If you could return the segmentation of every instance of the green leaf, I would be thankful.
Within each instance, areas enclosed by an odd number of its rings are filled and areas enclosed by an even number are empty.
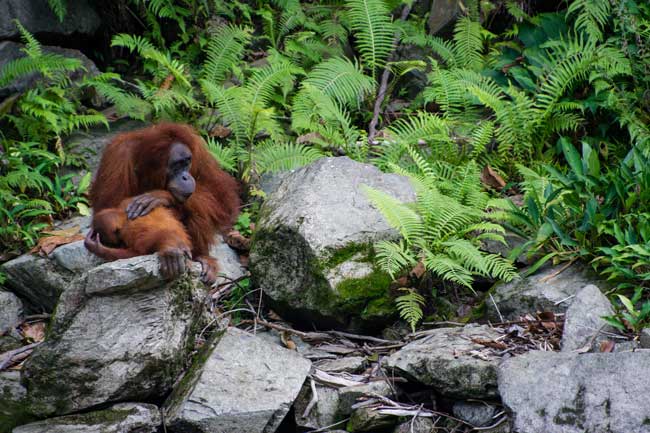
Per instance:
[[[571,142],[565,137],[561,137],[559,139],[562,149],[562,150],[567,162],[575,174],[580,177],[584,177],[583,166],[582,161],[577,151]]]

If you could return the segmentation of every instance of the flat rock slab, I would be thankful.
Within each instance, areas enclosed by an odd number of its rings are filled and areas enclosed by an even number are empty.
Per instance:
[[[471,339],[486,340],[494,340],[502,335],[488,326],[469,325],[461,328],[442,328],[433,330],[429,336],[408,344],[390,356],[384,365],[388,372],[389,377],[393,374],[401,375],[432,387],[438,392],[444,395],[459,398],[494,398],[498,396],[497,387],[497,365],[501,358],[491,358],[483,345],[475,343]]]
[[[529,277],[519,277],[507,283],[497,283],[492,292],[492,298],[488,297],[486,301],[487,313],[489,319],[494,322],[505,320],[515,320],[528,313],[534,313],[538,311],[548,311],[556,313],[564,313],[572,301],[572,297],[582,288],[591,284],[604,288],[608,286],[604,281],[600,280],[583,264],[576,263],[563,270],[564,265],[549,267]]]
[[[12,433],[156,433],[161,425],[161,418],[159,410],[155,405],[136,403],[121,403],[104,410],[76,415],[72,415],[49,419],[21,426],[14,429]]]
[[[61,415],[113,401],[136,401],[160,396],[168,392],[185,366],[188,351],[193,347],[194,334],[201,323],[202,304],[205,294],[204,285],[198,281],[198,268],[191,278],[187,275],[173,282],[165,281],[158,272],[158,259],[154,256],[144,256],[108,263],[93,269],[76,280],[61,298],[45,342],[36,348],[26,363],[23,372],[23,377],[28,388],[31,412],[39,416]]]
[[[583,433],[587,432],[602,433],[648,433],[650,429],[650,351],[614,353],[590,353],[584,354],[535,351],[506,360],[498,369],[498,386],[503,402],[512,413],[514,431],[521,433]]]
[[[180,433],[186,432],[273,433],[286,415],[301,389],[312,364],[295,352],[235,328],[229,328],[223,335],[210,345],[165,404],[164,411],[168,430]]]

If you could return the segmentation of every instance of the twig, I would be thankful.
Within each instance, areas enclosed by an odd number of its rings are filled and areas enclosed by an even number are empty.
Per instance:
[[[37,342],[6,352],[5,353],[5,357],[0,364],[0,371],[4,370],[5,368],[13,363],[12,358],[15,356],[27,351],[30,351],[42,343]]]
[[[51,316],[50,314],[44,313],[42,314],[38,314],[28,315],[24,317],[24,321],[39,320],[46,320],[50,318]]]
[[[352,381],[347,379],[329,374],[316,368],[312,374],[312,377],[324,384],[336,387],[342,387],[362,385],[363,382]]]
[[[575,257],[569,261],[558,270],[547,276],[539,280],[542,284],[553,278],[557,276],[565,270],[569,268],[569,267],[579,258]]]
[[[339,425],[347,423],[349,421],[350,417],[349,417],[342,420],[327,426],[322,427],[314,430],[310,430],[306,433],[314,433],[325,432],[330,431],[331,428]]]
[[[493,297],[491,293],[489,295],[490,299],[494,306],[496,310],[498,315],[501,322],[504,322],[504,319]]]
[[[415,433],[414,430],[415,421],[416,421],[419,414],[422,409],[423,405],[424,404],[421,404],[418,409],[418,410],[414,416],[413,417],[410,424],[410,433]]]
[[[375,102],[373,110],[373,116],[369,126],[368,140],[371,144],[376,134],[376,130],[382,105],[385,97],[388,85],[388,81],[390,74],[390,69],[387,64],[382,74],[380,85]],[[400,18],[401,21],[405,21],[411,11],[412,5],[410,4],[406,4],[403,9]],[[392,57],[399,42],[399,31],[397,31],[393,39],[393,48],[390,57]]]
[[[385,344],[393,344],[396,342],[393,340],[387,340],[369,336],[355,334],[339,331],[329,331],[329,333],[334,335],[358,340],[362,340]]]
[[[306,339],[320,339],[327,340],[331,339],[330,335],[324,333],[312,332],[306,332],[295,330],[295,329],[279,325],[267,321],[263,319],[257,319],[256,321],[252,320],[244,320],[239,323],[246,324],[258,324],[264,326],[268,328],[286,332],[292,333]]]
[[[312,394],[312,396],[310,401],[305,409],[303,413],[302,418],[307,418],[313,407],[317,404],[318,400],[318,396],[316,387],[315,382],[313,378],[310,378],[310,386]]]

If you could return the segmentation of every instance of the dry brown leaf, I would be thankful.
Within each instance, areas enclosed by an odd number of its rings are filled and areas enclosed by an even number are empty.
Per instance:
[[[281,316],[276,313],[275,311],[271,310],[270,309],[267,315],[269,319],[276,321],[281,321],[283,320]]]
[[[600,352],[606,353],[610,353],[613,352],[615,346],[615,342],[611,340],[605,340],[601,342],[600,343],[599,348]]]
[[[236,230],[231,230],[227,235],[225,239],[226,243],[233,248],[242,251],[249,251],[251,242],[249,238],[244,237],[240,232]]]
[[[27,340],[31,342],[42,342],[45,337],[46,322],[36,322],[34,323],[23,323],[20,327],[23,337]]]
[[[59,246],[64,245],[84,239],[84,236],[80,234],[69,236],[47,236],[40,238],[37,244],[30,252],[34,254],[38,254],[44,256],[51,254],[53,250]]]
[[[80,233],[80,227],[79,225],[75,225],[73,226],[65,229],[51,230],[44,230],[40,233],[47,235],[56,236],[72,236],[76,234]]]
[[[483,346],[501,350],[505,350],[508,346],[504,343],[489,339],[485,339],[473,338],[470,340],[475,343]]]
[[[503,189],[506,185],[506,183],[502,177],[487,164],[483,169],[481,173],[481,180],[483,184],[492,188],[499,190]]]
[[[426,270],[425,266],[421,260],[413,267],[409,274],[412,278],[416,278],[419,279],[425,274]]]
[[[296,344],[292,341],[290,333],[286,331],[282,331],[280,334],[280,338],[282,342],[285,346],[286,347],[291,350],[297,350],[297,348]]]
[[[173,82],[175,77],[173,77],[175,76],[171,74],[167,76],[159,88],[161,90],[168,90]]]
[[[226,127],[223,125],[217,125],[210,131],[209,135],[212,137],[223,138],[230,136],[232,132],[230,128]]]

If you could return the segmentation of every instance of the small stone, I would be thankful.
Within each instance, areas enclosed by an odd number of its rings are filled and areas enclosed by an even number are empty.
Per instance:
[[[353,405],[359,402],[359,399],[364,398],[373,398],[373,395],[378,395],[384,397],[390,397],[393,393],[393,389],[388,382],[382,380],[378,381],[373,381],[362,385],[350,386],[339,389],[339,408],[338,412],[342,414],[347,415],[351,413]]]
[[[357,373],[363,370],[367,364],[365,357],[355,356],[349,356],[335,359],[320,361],[314,365],[319,369],[331,373],[339,373],[343,372],[352,373]]]
[[[597,286],[593,285],[587,285],[578,292],[566,312],[561,345],[563,351],[571,351],[581,349],[589,343],[594,348],[598,348],[598,342],[608,338],[600,333],[602,332],[615,332],[614,328],[607,324],[602,318],[604,316],[614,315],[614,312],[610,302]]]
[[[419,416],[414,420],[410,420],[397,426],[391,433],[433,433],[435,425],[432,419],[427,417],[427,418]]]
[[[475,427],[481,427],[490,425],[493,421],[493,416],[497,410],[496,406],[487,403],[479,402],[459,401],[454,403],[452,410],[453,415]]]
[[[295,421],[297,426],[306,429],[318,429],[333,425],[343,417],[338,416],[339,392],[337,389],[315,384],[318,400],[305,417],[305,411],[312,398],[312,392],[310,382],[308,379],[303,386],[294,404]]]
[[[381,414],[376,410],[372,408],[367,408],[363,407],[355,410],[352,414],[348,423],[347,428],[347,432],[371,432],[376,433],[384,431],[388,431],[398,422],[398,418],[394,416]]]
[[[22,303],[18,297],[12,293],[7,291],[0,290],[0,336],[6,333],[9,333],[22,321],[23,307]]]

